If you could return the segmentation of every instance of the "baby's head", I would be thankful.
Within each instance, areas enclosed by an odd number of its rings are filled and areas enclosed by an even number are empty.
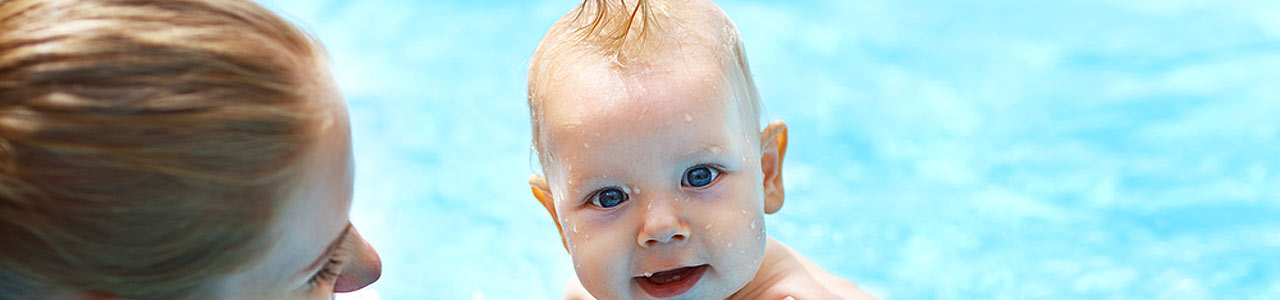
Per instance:
[[[708,0],[678,1],[640,1],[588,0],[553,24],[532,58],[529,76],[529,95],[534,143],[545,177],[535,175],[530,181],[534,193],[556,221],[583,286],[598,298],[616,299],[653,298],[725,298],[749,283],[764,257],[766,241],[762,214],[776,212],[782,205],[781,165],[786,143],[785,125],[778,120],[760,131],[760,106],[735,26],[720,9]]]

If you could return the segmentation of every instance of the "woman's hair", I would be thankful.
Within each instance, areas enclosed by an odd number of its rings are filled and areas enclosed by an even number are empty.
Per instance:
[[[71,290],[134,299],[194,298],[213,279],[239,270],[257,260],[268,245],[264,232],[295,181],[295,163],[314,139],[314,129],[325,117],[315,100],[325,57],[322,47],[307,35],[259,5],[244,0],[2,0],[0,8],[0,295],[25,299]]]

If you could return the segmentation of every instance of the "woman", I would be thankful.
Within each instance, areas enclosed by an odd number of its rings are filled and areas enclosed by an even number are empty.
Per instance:
[[[375,281],[380,274],[379,257],[348,222],[352,181],[349,127],[344,103],[327,70],[324,48],[294,27],[253,2],[233,0],[5,0],[0,2],[0,299],[329,299],[333,292],[355,291]]]

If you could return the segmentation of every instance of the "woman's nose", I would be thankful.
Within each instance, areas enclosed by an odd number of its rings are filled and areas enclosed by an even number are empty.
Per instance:
[[[365,287],[374,282],[381,276],[381,264],[379,256],[369,243],[353,228],[350,233],[352,236],[348,237],[354,245],[354,254],[352,257],[353,261],[349,262],[343,269],[334,286],[334,292],[342,293],[355,291]]]

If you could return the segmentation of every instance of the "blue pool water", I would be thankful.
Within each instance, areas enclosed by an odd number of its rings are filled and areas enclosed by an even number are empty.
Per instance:
[[[718,1],[739,26],[769,117],[788,121],[792,141],[784,169],[788,201],[782,211],[767,218],[768,232],[829,270],[886,299],[1280,299],[1280,21],[1280,1],[890,1],[884,0]],[[364,291],[338,299],[557,299],[572,269],[551,221],[529,195],[529,130],[524,97],[526,62],[546,28],[578,1],[356,1],[272,0],[263,3],[313,31],[331,50],[334,73],[350,104],[358,169],[353,221],[383,255],[384,278]]]

